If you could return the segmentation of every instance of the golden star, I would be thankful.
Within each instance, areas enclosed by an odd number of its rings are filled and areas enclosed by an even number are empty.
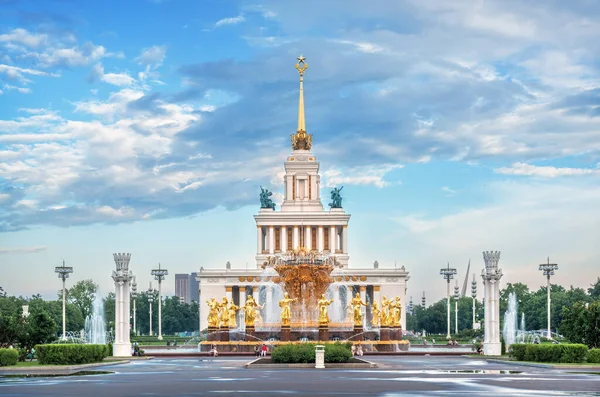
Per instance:
[[[304,57],[302,56],[304,55],[301,55],[296,59],[300,62],[298,63],[302,63],[304,62],[306,58]]]

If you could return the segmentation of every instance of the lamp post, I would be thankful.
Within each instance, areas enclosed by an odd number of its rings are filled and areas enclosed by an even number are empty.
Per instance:
[[[73,267],[66,267],[64,260],[62,266],[55,267],[55,272],[62,281],[62,326],[63,332],[62,339],[66,341],[66,290],[65,283],[67,278],[69,278],[69,274],[73,272]]]
[[[455,310],[455,334],[458,334],[458,301],[460,297],[459,287],[458,284],[458,280],[454,280],[456,281],[454,289]]]
[[[150,281],[149,285],[149,288],[147,293],[148,297],[149,309],[149,336],[152,336],[152,312],[153,294],[154,292],[152,288],[152,283]]]
[[[137,335],[136,320],[136,308],[137,288],[136,278],[134,275],[133,279],[131,291],[131,297],[133,301],[133,326],[134,334]]]
[[[551,289],[550,278],[555,274],[555,270],[558,270],[558,264],[550,264],[548,256],[547,263],[539,265],[539,270],[543,272],[543,275],[547,277],[547,330],[548,334],[547,335],[548,339],[552,339],[551,330]]]
[[[473,329],[477,328],[476,327],[476,320],[475,316],[476,312],[476,308],[477,288],[477,283],[475,277],[475,273],[473,273],[473,279],[471,283],[471,293],[473,301],[472,310],[473,321],[472,319]]]
[[[424,290],[422,296],[421,301],[421,305],[424,309],[426,306],[426,299],[425,292]]]
[[[450,280],[454,278],[454,276],[457,272],[457,270],[449,267],[449,262],[447,268],[441,268],[440,273],[447,282],[447,337],[445,338],[450,339],[450,334]]]
[[[161,284],[164,279],[168,274],[168,270],[161,268],[159,262],[159,268],[151,270],[151,275],[154,275],[156,280],[158,281],[158,287],[159,285],[158,292],[159,292],[158,301],[158,339],[161,340],[163,339],[162,334],[162,309]]]

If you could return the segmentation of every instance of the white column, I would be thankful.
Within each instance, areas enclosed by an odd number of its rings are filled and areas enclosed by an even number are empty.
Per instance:
[[[286,226],[282,226],[280,230],[281,230],[280,243],[281,241],[281,250],[282,252],[286,252],[288,250],[287,243],[288,243],[287,236],[287,228]]]
[[[342,248],[341,248],[343,253],[345,254],[349,253],[348,252],[347,244],[348,245],[347,226],[345,224],[342,228]]]
[[[262,254],[263,249],[262,244],[262,226],[257,226],[257,252],[258,254]]]
[[[292,249],[296,250],[298,248],[299,244],[299,228],[298,226],[294,226],[293,229],[293,245]]]
[[[402,330],[406,330],[406,285],[405,283],[401,285],[402,290],[401,294],[400,294],[402,307],[401,308],[401,324]]]
[[[472,328],[475,329],[475,312],[476,302],[476,298],[473,298],[472,313],[472,324],[473,324]]]
[[[268,233],[268,237],[269,253],[272,254],[274,253],[274,226],[269,226]]]
[[[232,288],[231,286],[227,286],[225,287],[226,291],[226,297],[229,302],[232,302]]]
[[[378,305],[380,305],[381,297],[380,286],[373,286],[373,299],[378,302]],[[381,310],[381,305],[380,308]]]
[[[309,252],[312,248],[312,241],[311,230],[312,230],[311,226],[305,226],[305,246]]]
[[[320,253],[321,252],[324,250],[324,230],[323,226],[318,226],[317,243],[317,249]]]
[[[149,305],[149,336],[152,336],[152,302],[150,302]]]
[[[116,296],[115,297],[115,315],[116,319],[115,330],[115,344],[121,344],[121,322],[122,316],[121,312],[122,308],[121,295],[121,285],[119,285],[119,282],[116,282],[115,289]]]
[[[335,253],[337,248],[337,243],[336,245],[337,239],[337,230],[336,232],[337,226],[331,224],[330,229],[330,240],[329,238],[330,251],[331,253]]]
[[[135,335],[137,335],[136,320],[136,299],[134,299],[133,302],[133,330]]]
[[[130,286],[130,282],[126,281],[124,284],[124,306],[125,312],[123,318],[124,318],[123,341],[124,344],[130,345],[130,336],[131,330],[130,321],[131,313]]]

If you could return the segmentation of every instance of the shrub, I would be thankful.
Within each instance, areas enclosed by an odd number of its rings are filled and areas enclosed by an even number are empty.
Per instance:
[[[522,361],[525,359],[525,355],[526,349],[528,345],[526,344],[511,344],[509,347],[509,353],[510,357],[516,359],[514,360]]]
[[[101,361],[110,354],[108,350],[108,345],[88,344],[49,344],[45,345],[37,345],[35,348],[40,364],[51,364],[66,365],[92,363]]]
[[[5,366],[16,365],[18,360],[19,353],[16,349],[12,349],[0,348],[0,366]]]
[[[284,363],[288,364],[293,363],[315,363],[315,348],[316,344],[308,343],[303,343],[301,344],[286,344],[277,346],[273,351],[271,355],[272,361],[275,363]],[[341,363],[350,361],[352,359],[351,348],[351,343],[339,343],[327,344],[325,346],[325,363]]]
[[[587,360],[588,363],[600,363],[600,349],[596,348],[595,349],[591,349],[588,351]]]
[[[586,360],[587,352],[587,346],[580,344],[528,344],[526,345],[511,345],[511,350],[515,350],[515,353],[511,354],[515,359],[528,361],[539,362],[570,363],[581,363]],[[525,351],[523,355],[521,346],[525,346]]]

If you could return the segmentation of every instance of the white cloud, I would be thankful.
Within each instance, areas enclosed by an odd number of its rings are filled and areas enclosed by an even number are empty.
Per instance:
[[[452,195],[456,194],[456,190],[451,189],[450,187],[445,186],[440,189],[448,194],[446,195]]]
[[[134,60],[142,65],[153,65],[157,66],[161,65],[166,57],[166,53],[167,47],[164,45],[160,46],[156,45],[149,48],[142,50],[141,54]]]
[[[0,42],[4,42],[24,45],[28,47],[38,47],[42,45],[47,43],[49,38],[47,34],[33,34],[22,28],[17,28],[8,33],[4,34],[0,34]]]
[[[511,167],[494,168],[494,172],[501,174],[534,176],[548,178],[552,178],[564,176],[600,175],[600,169],[580,168],[545,166],[537,166],[519,162],[515,162]]]
[[[325,187],[333,187],[346,184],[351,185],[373,185],[381,188],[390,185],[390,182],[385,180],[384,177],[393,170],[403,168],[403,165],[397,164],[383,164],[385,165],[356,167],[343,170],[335,169],[331,169],[324,172],[323,175],[326,180]]]
[[[356,48],[360,52],[364,53],[373,54],[384,52],[384,48],[376,44],[367,42],[363,42],[346,40],[334,40],[334,42],[350,45]]]
[[[132,86],[137,81],[126,73],[107,73],[102,76],[102,81],[103,81],[116,86]]]
[[[221,26],[237,24],[245,21],[245,17],[243,15],[239,15],[239,16],[227,18],[222,19],[216,22],[214,26],[217,27],[221,27]]]
[[[22,247],[8,248],[0,247],[0,254],[21,254],[34,253],[46,250],[48,246],[32,246],[30,247]]]
[[[6,90],[11,91],[16,91],[23,94],[27,94],[31,93],[31,89],[30,88],[14,86],[12,85],[6,84],[2,87]]]
[[[395,237],[405,243],[400,249],[412,248],[403,255],[404,260],[415,264],[428,263],[430,267],[410,266],[411,275],[414,280],[427,280],[431,275],[431,266],[437,262],[440,269],[448,259],[451,264],[464,263],[464,268],[469,257],[475,258],[473,272],[478,273],[483,266],[480,253],[485,250],[502,250],[501,266],[504,270],[503,282],[524,282],[530,285],[543,284],[536,266],[547,256],[577,271],[559,273],[559,285],[588,285],[590,275],[597,271],[597,266],[600,256],[597,249],[597,232],[600,221],[600,186],[581,183],[534,183],[498,182],[481,187],[492,199],[491,203],[441,216],[430,217],[423,213],[407,214],[394,218],[401,228]],[[442,292],[421,282],[429,297],[440,299]]]

